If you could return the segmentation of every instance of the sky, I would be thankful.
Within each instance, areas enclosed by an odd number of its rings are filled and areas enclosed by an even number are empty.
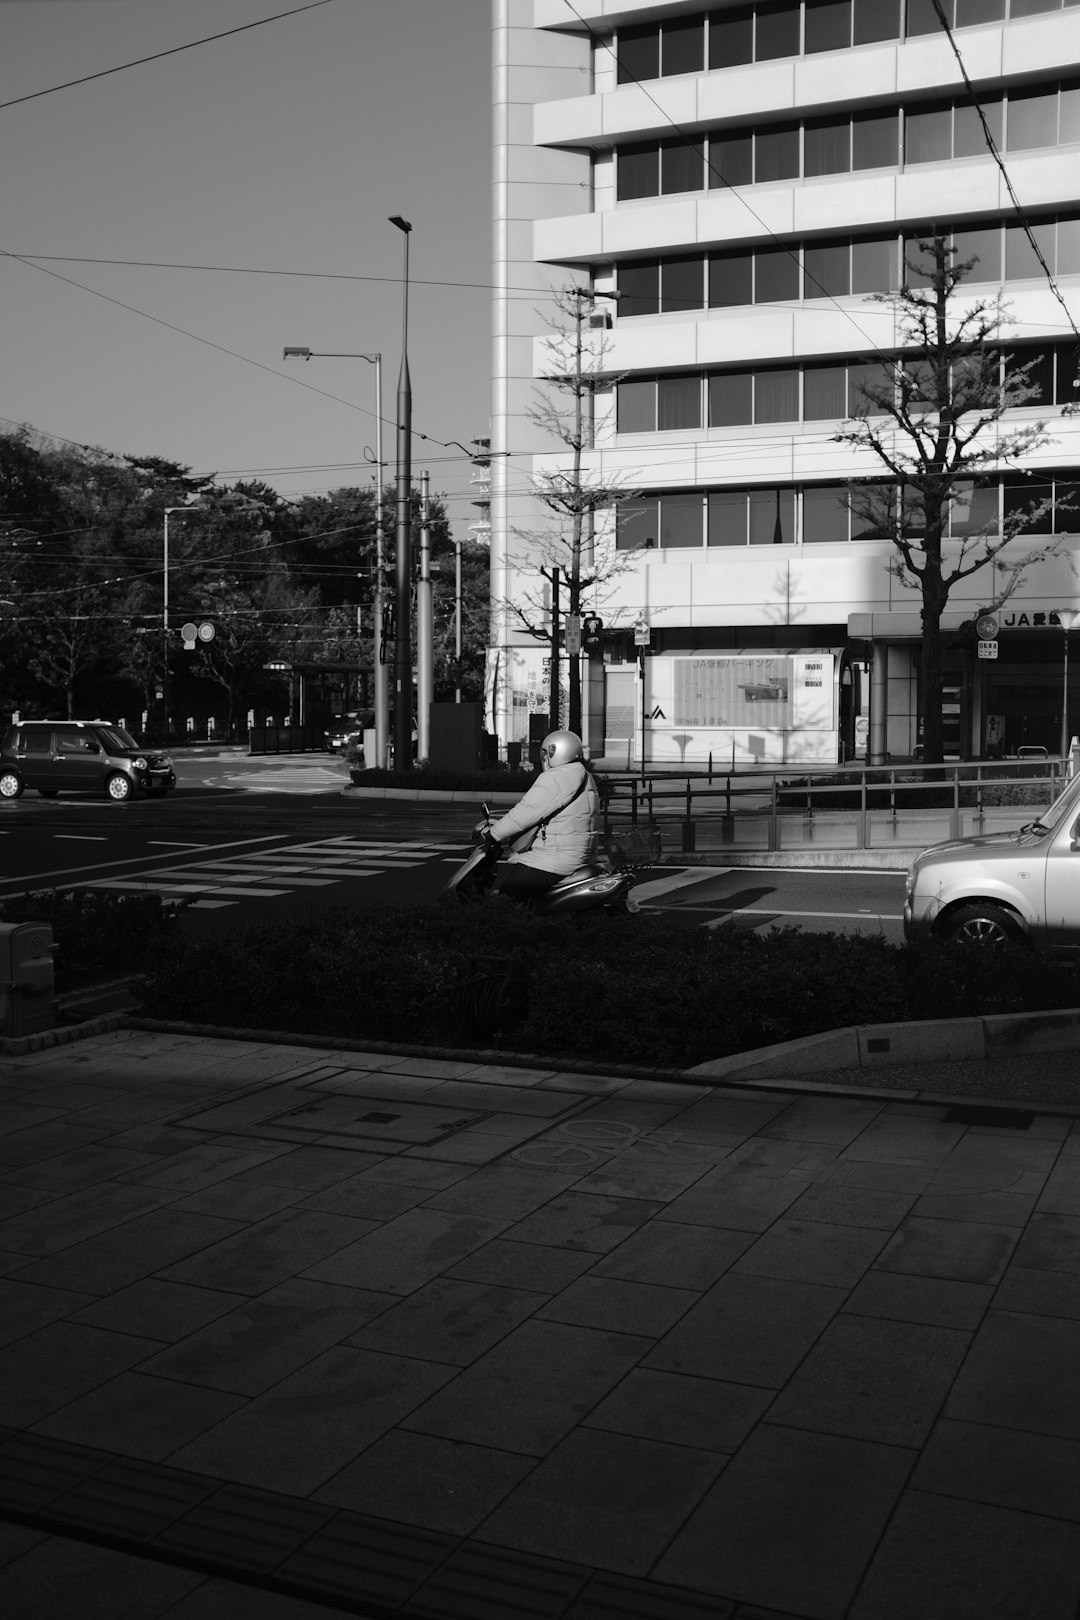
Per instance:
[[[419,439],[463,442],[487,434],[490,403],[490,8],[488,0],[331,0],[298,12],[306,0],[0,0],[0,104],[0,128],[0,432],[25,423],[41,433],[122,454],[162,456],[225,482],[258,477],[288,498],[371,481],[375,446],[375,367],[360,359],[282,360],[283,347],[383,355],[383,458],[394,477],[396,388],[401,358],[404,237],[387,216],[410,220],[409,360],[413,391],[413,475],[427,467],[461,537],[471,517],[468,465],[458,450]],[[140,58],[171,51],[163,58],[105,73]]]

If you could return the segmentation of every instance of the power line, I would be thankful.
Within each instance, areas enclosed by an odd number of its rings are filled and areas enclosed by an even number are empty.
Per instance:
[[[310,0],[307,4],[210,36],[124,63],[0,103],[0,110],[30,101],[161,59],[262,26],[268,23],[330,4],[333,0]]]

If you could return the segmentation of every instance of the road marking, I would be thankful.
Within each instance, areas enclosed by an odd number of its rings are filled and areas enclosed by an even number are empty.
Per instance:
[[[163,840],[147,840],[148,847],[161,847],[183,849],[203,849],[216,847],[204,842],[193,843]]]
[[[53,834],[54,839],[58,840],[79,841],[107,841],[107,835],[75,835]]]
[[[41,880],[53,880],[71,873],[77,873],[95,870],[94,866],[83,865],[78,867],[49,871],[41,873],[20,876],[17,881],[29,886]],[[248,846],[254,843],[272,842],[281,837],[280,833],[252,838],[238,839],[209,847],[222,850],[241,846]],[[144,861],[148,858],[144,855],[121,860],[96,863],[98,867],[107,866],[111,868],[136,864],[140,861]]]
[[[638,902],[651,900],[661,895],[665,895],[692,884],[708,881],[709,879],[728,874],[732,869],[728,867],[698,867],[673,874],[667,878],[656,879],[646,883],[634,886],[632,892]]]
[[[727,911],[722,916],[711,919],[702,925],[707,928],[717,927],[734,917],[755,916],[774,918],[811,918],[837,920],[868,920],[880,923],[902,922],[902,914],[882,914],[861,912],[853,913],[784,910],[765,907],[746,907]],[[703,907],[687,907],[686,909],[706,909]]]
[[[92,887],[132,890],[164,894],[203,896],[207,885],[194,882],[187,884],[180,883],[146,882],[134,879],[98,879],[73,885],[75,887]],[[214,886],[215,896],[227,895],[246,898],[259,897],[276,897],[288,894],[290,890],[273,888]]]

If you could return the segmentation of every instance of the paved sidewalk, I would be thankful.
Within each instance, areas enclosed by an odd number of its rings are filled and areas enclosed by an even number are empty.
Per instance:
[[[0,1196],[5,1212],[0,1303],[0,1604],[7,1615],[67,1620],[310,1620],[332,1612],[480,1620],[1076,1620],[1080,1591],[1080,1107],[1029,1114],[869,1095],[646,1081],[125,1030],[27,1056],[0,1058]]]

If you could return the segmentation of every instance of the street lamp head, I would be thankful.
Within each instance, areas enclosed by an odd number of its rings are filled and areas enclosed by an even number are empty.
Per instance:
[[[305,360],[310,360],[312,352],[309,348],[303,347],[285,347],[283,351],[283,359],[294,358],[301,358]]]
[[[398,229],[407,234],[411,232],[412,228],[411,223],[406,220],[401,216],[388,216],[389,222],[395,225]]]

